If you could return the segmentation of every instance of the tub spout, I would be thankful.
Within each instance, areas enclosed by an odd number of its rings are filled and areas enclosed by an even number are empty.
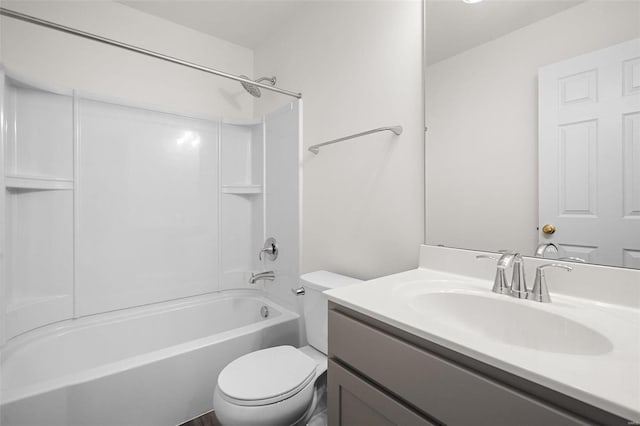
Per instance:
[[[250,283],[248,284],[255,284],[257,280],[258,281],[261,280],[272,281],[275,279],[275,275],[274,271],[264,271],[266,272],[256,273],[252,273],[250,278],[248,282]]]

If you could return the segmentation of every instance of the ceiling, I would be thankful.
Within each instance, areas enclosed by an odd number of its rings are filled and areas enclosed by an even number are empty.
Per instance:
[[[488,0],[473,4],[467,4],[459,0],[426,0],[426,61],[427,65],[435,63],[459,53],[480,45],[583,2],[584,0]]]
[[[427,64],[434,63],[489,41],[544,18],[576,5],[585,0],[488,0],[474,4],[467,4],[459,0],[426,0],[426,52]],[[331,1],[335,0],[153,0],[119,0],[120,3],[147,13],[251,49],[256,49],[273,32],[282,26],[312,2]],[[367,0],[356,0],[366,4]]]
[[[279,0],[202,0],[198,1],[190,0],[121,0],[117,2],[138,10],[222,39],[254,50],[274,31],[278,29],[302,9],[307,1]]]

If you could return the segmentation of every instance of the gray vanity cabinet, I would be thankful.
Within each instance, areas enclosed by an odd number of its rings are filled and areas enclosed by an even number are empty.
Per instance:
[[[401,425],[406,426],[435,426],[436,424],[429,421],[377,387],[369,383],[357,375],[329,359],[329,367],[332,383],[330,394],[334,399],[333,404],[340,408],[331,412],[331,418],[329,424],[342,425],[385,426]]]
[[[625,420],[540,386],[455,353],[337,304],[329,303],[329,349],[328,404],[329,426],[426,425],[557,426],[568,425],[629,424]]]

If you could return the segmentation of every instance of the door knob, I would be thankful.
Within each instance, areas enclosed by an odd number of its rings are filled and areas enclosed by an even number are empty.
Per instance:
[[[554,225],[550,224],[545,224],[542,228],[542,232],[549,235],[555,233],[556,229],[556,228]]]

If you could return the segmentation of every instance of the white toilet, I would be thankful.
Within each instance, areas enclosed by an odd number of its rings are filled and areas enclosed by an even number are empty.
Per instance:
[[[213,404],[216,416],[222,425],[238,426],[243,425],[285,426],[306,424],[316,409],[319,401],[323,400],[326,391],[327,349],[328,340],[327,309],[327,298],[322,292],[329,289],[362,282],[359,280],[325,271],[316,271],[301,276],[301,283],[305,290],[303,302],[305,326],[309,345],[298,349],[291,346],[280,346],[256,351],[240,357],[228,364],[219,375],[213,398]]]

